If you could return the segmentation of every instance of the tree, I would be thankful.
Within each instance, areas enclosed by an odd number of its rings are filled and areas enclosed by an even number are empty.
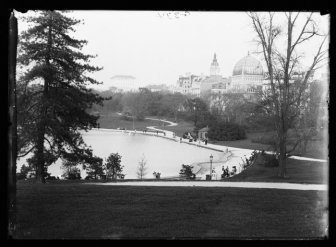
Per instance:
[[[137,177],[142,180],[145,176],[147,173],[147,162],[144,156],[144,154],[140,160],[139,160],[138,164]]]
[[[246,134],[244,128],[238,124],[234,123],[227,122],[221,121],[212,121],[209,125],[209,130],[208,135],[209,139],[219,141],[228,141],[245,139],[246,138]]]
[[[192,99],[187,99],[184,104],[184,108],[186,109],[188,115],[188,119],[191,119],[193,122],[195,127],[199,121],[203,121],[205,118],[205,114],[210,111],[208,111],[208,108],[205,102],[200,98],[196,98]]]
[[[88,175],[88,176],[93,177],[96,181],[96,179],[104,174],[103,165],[103,159],[99,157],[95,156],[92,156],[88,163],[84,164],[83,167],[86,171]]]
[[[19,79],[21,108],[19,111],[25,113],[18,123],[18,129],[22,135],[20,155],[25,156],[28,152],[33,152],[33,162],[37,169],[37,180],[45,184],[45,167],[60,158],[73,162],[88,159],[88,152],[79,130],[87,130],[97,126],[98,116],[90,115],[87,110],[94,104],[101,104],[104,99],[85,86],[92,84],[100,83],[86,74],[101,70],[101,68],[89,65],[90,59],[94,57],[79,52],[88,41],[72,39],[70,32],[75,30],[74,26],[81,22],[68,17],[57,11],[40,11],[37,16],[25,18],[33,26],[21,34],[19,44],[19,56],[18,61],[22,66],[26,66],[26,70]]]
[[[178,114],[186,99],[186,96],[185,96],[180,93],[175,93],[173,94],[164,94],[161,99],[161,104],[160,115],[167,115],[167,117],[174,117],[176,123],[178,116]]]
[[[113,178],[111,179],[117,179],[117,177],[123,178],[124,177],[124,173],[123,175],[122,172],[124,166],[121,165],[121,156],[117,153],[111,153],[107,159],[106,160],[105,164],[106,176],[107,174],[106,179],[110,176]]]
[[[61,168],[65,171],[63,172],[62,176],[66,179],[73,180],[77,179],[81,179],[81,174],[80,170],[77,166],[78,164],[74,162],[70,162],[65,160],[62,164]]]
[[[180,173],[180,177],[183,177],[189,179],[195,179],[195,174],[192,172],[193,166],[187,165],[182,164],[182,170],[181,168],[179,175]]]
[[[321,36],[318,30],[317,25],[313,18],[313,13],[306,14],[304,13],[294,13],[291,12],[279,14],[284,16],[286,25],[286,30],[282,30],[280,25],[275,24],[274,13],[269,13],[264,16],[258,13],[249,13],[252,22],[253,28],[257,35],[257,45],[261,46],[268,73],[270,88],[266,93],[265,98],[270,102],[267,106],[268,110],[273,114],[275,127],[277,135],[277,151],[279,158],[279,177],[286,177],[286,158],[290,150],[287,150],[288,130],[303,113],[300,110],[301,106],[306,103],[303,97],[304,93],[307,89],[309,81],[314,72],[321,66],[321,62],[326,58],[327,50],[322,49],[328,35],[322,35],[322,41],[317,49],[309,66],[304,72],[302,78],[295,83],[292,83],[294,79],[294,73],[300,72],[300,62],[302,62],[302,55],[299,54],[298,48],[300,45],[309,41],[314,37]],[[277,42],[281,43],[280,45],[286,49],[281,51]],[[285,46],[282,45],[285,40]],[[304,15],[303,21],[301,18]],[[293,145],[294,149],[297,146]]]
[[[28,165],[23,164],[21,167],[20,172],[21,173],[17,173],[17,178],[20,179],[26,179],[28,174],[28,173],[32,171],[31,167]]]
[[[129,112],[131,113],[133,117],[135,117],[139,120],[143,120],[146,114],[147,114],[148,102],[146,99],[146,94],[144,93],[132,92],[128,92],[123,96],[122,101],[123,109],[125,112]]]

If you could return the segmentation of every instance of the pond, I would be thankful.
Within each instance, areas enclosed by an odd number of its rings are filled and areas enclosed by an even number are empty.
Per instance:
[[[128,133],[119,132],[111,130],[91,130],[83,133],[83,138],[87,145],[91,146],[95,155],[99,156],[105,160],[111,153],[118,153],[122,156],[121,163],[124,167],[123,172],[126,175],[124,179],[132,179],[137,178],[136,173],[140,159],[143,155],[146,160],[147,173],[145,178],[153,178],[153,172],[160,172],[162,177],[178,176],[183,163],[188,165],[199,162],[209,162],[209,157],[212,153],[214,157],[214,161],[219,160],[223,153],[216,151],[170,140],[155,136],[151,136],[140,134],[131,135]],[[48,168],[48,172],[50,172],[52,176],[61,176],[62,172],[60,168],[61,161],[59,160]],[[18,160],[18,170],[25,161],[26,157],[23,159]],[[86,174],[85,171],[82,171],[82,178],[85,178]]]

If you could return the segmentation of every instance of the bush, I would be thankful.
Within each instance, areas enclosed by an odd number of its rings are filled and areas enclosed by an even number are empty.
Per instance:
[[[22,180],[26,179],[26,175],[21,173],[16,173],[16,179],[18,180]]]
[[[279,162],[276,156],[277,155],[270,155],[263,153],[262,152],[263,161],[263,165],[266,167],[277,167],[279,166]]]
[[[132,116],[122,115],[120,117],[121,120],[132,121],[133,120]]]
[[[85,180],[90,180],[94,179],[93,176],[89,175],[88,174],[85,178]]]
[[[246,138],[246,134],[244,128],[238,124],[234,123],[219,122],[215,122],[209,126],[210,128],[208,135],[209,139],[219,141],[229,141],[245,139]]]
[[[161,173],[159,172],[155,172],[154,170],[153,175],[156,179],[160,179]]]
[[[69,173],[67,177],[66,178],[66,179],[71,180],[78,180],[76,179],[80,180],[81,178],[81,174],[76,172],[73,172]]]
[[[182,170],[181,168],[179,175],[180,173],[180,177],[183,177],[187,179],[191,179],[191,180],[195,179],[196,175],[192,172],[193,166],[187,165],[182,164]]]

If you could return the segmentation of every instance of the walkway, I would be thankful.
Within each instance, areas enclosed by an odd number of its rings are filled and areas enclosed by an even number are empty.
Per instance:
[[[165,132],[166,135],[165,136],[172,138],[174,138],[174,132],[172,131],[164,130],[156,128],[158,126],[149,126],[146,128],[156,131],[160,131]],[[176,126],[179,124],[170,121],[158,119],[152,118],[146,118],[144,119],[159,121],[165,122],[169,124],[169,125],[166,126]]]
[[[184,141],[184,143],[190,144],[192,145],[199,146],[220,151],[225,151],[228,147],[220,145],[211,144],[209,143],[206,145],[202,143],[194,143],[196,142],[189,143],[188,141]],[[321,162],[328,162],[328,160],[311,158],[307,157],[295,156],[294,155],[289,157],[289,159],[304,160],[308,161]],[[158,126],[151,126],[147,128],[157,131],[161,131],[165,132],[167,137],[169,137],[173,138],[173,133],[172,131],[168,131],[155,128]],[[170,121],[153,118],[145,118],[151,120],[161,121],[171,124],[167,126],[176,126],[179,124]],[[254,151],[253,149],[249,149],[239,148],[229,147],[231,151],[232,150],[238,150],[252,153]],[[275,152],[267,151],[265,152],[267,153],[272,154]],[[179,139],[181,137],[175,136]]]
[[[234,182],[200,181],[136,181],[132,182],[121,182],[99,183],[91,183],[94,185],[120,186],[163,186],[163,187],[167,186],[180,187],[178,186],[185,187],[209,187],[242,188],[252,188],[275,189],[298,190],[303,190],[326,191],[328,190],[328,186],[324,184],[309,184],[287,183],[283,183],[261,182]]]

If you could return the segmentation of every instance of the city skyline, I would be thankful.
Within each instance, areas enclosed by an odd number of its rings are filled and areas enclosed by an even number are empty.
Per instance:
[[[221,75],[225,77],[231,76],[236,62],[249,53],[261,61],[265,70],[261,55],[255,54],[257,45],[252,41],[256,36],[252,29],[251,22],[246,12],[192,12],[142,11],[73,11],[65,14],[76,19],[84,20],[84,24],[77,25],[76,33],[71,34],[76,38],[88,40],[88,44],[82,48],[84,53],[98,55],[92,60],[92,64],[104,67],[101,71],[92,74],[92,76],[103,83],[92,88],[105,90],[112,86],[111,77],[118,75],[125,75],[134,76],[139,86],[145,86],[149,84],[160,84],[175,85],[179,76],[188,73],[199,75],[209,75],[210,66],[215,52],[219,64]],[[316,13],[323,29],[328,29],[328,16],[321,17]],[[22,22],[19,18],[19,32],[27,28],[27,24]],[[313,44],[313,47],[308,47],[306,56],[318,46]],[[19,13],[19,17],[24,14]]]

